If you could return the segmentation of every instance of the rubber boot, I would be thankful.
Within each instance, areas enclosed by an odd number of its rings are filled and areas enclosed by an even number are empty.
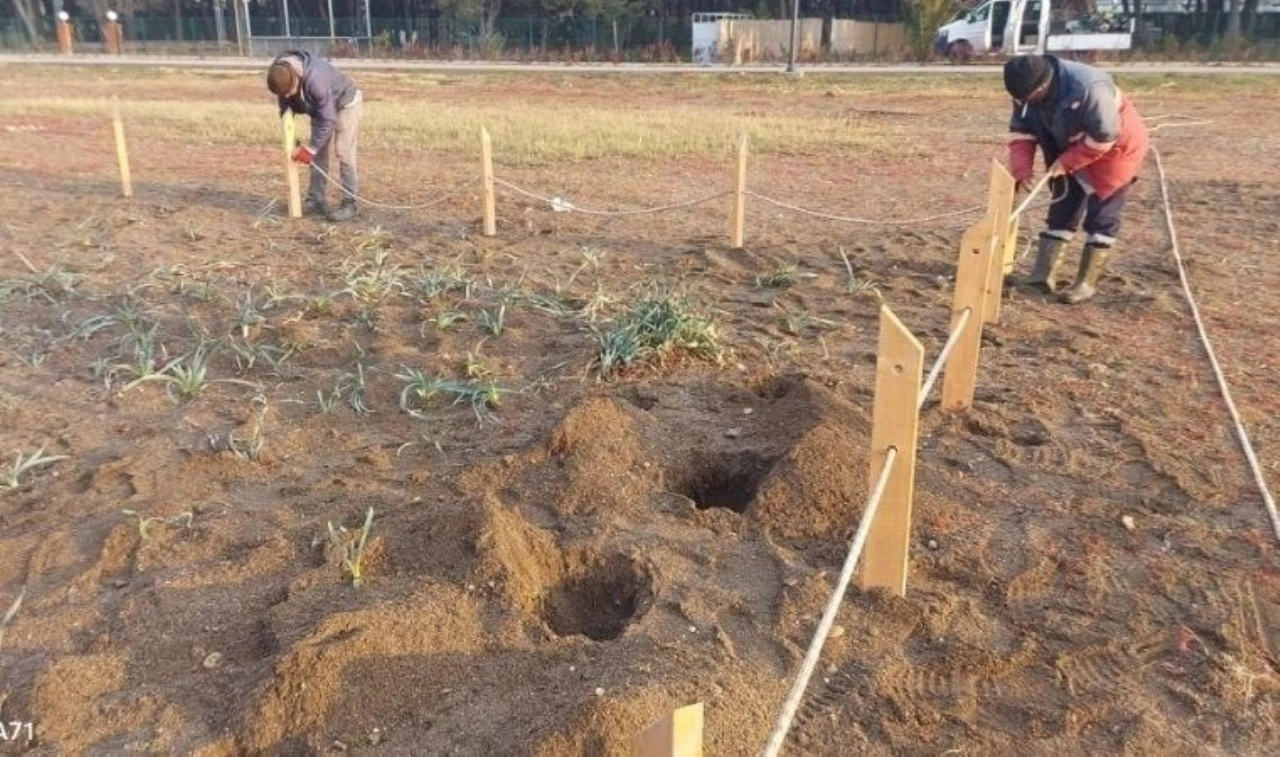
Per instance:
[[[1022,283],[1050,294],[1058,291],[1060,287],[1060,277],[1067,241],[1053,236],[1041,235],[1033,269],[1031,273]]]
[[[323,198],[306,197],[302,206],[302,214],[305,216],[325,216],[329,213],[326,204]]]
[[[1068,290],[1061,295],[1061,301],[1070,304],[1077,304],[1088,300],[1093,297],[1096,293],[1099,280],[1106,271],[1112,254],[1112,248],[1108,246],[1086,244],[1083,250],[1079,270],[1075,284]]]
[[[333,222],[344,222],[355,218],[357,214],[357,210],[355,201],[348,198],[343,200],[337,209],[336,209],[328,215],[328,219]]]

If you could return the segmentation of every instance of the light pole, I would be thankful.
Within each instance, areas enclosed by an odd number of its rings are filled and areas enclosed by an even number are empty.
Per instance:
[[[215,26],[219,52],[222,52],[226,44],[226,30],[224,12],[225,0],[214,0],[213,6],[214,8]]]
[[[799,32],[798,28],[800,0],[794,0],[793,5],[793,12],[791,24],[790,46],[788,62],[786,70],[787,73],[795,73]]]

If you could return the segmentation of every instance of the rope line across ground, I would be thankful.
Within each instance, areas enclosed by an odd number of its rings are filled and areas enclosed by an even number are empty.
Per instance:
[[[732,193],[728,190],[722,190],[708,195],[683,202],[649,208],[625,210],[598,210],[579,207],[564,199],[559,197],[548,198],[509,182],[495,178],[494,183],[521,195],[549,204],[554,212],[574,212],[597,216],[623,216],[647,214],[692,207]]]
[[[1193,296],[1179,247],[1177,235],[1172,219],[1166,176],[1159,150],[1153,144],[1152,151],[1156,161],[1165,221],[1184,296],[1189,306],[1201,341],[1211,365],[1221,393],[1230,415],[1238,438],[1256,484],[1261,492],[1276,537],[1280,540],[1280,517],[1275,500],[1267,485],[1261,468],[1238,410],[1232,398],[1225,376],[1211,344],[1201,314]]]
[[[887,225],[910,226],[973,213],[983,210],[985,206],[975,206],[962,209],[918,218],[900,219],[871,219],[830,214],[815,211],[781,201],[751,190],[746,190],[743,194],[756,198],[780,208],[823,219],[849,223],[869,225]]]
[[[310,169],[315,171],[331,184],[337,187],[344,195],[357,201],[369,205],[386,209],[401,210],[413,210],[424,209],[434,206],[459,195],[465,190],[477,183],[479,179],[471,179],[459,185],[448,193],[428,202],[414,205],[397,205],[378,202],[349,191],[337,180],[318,166],[311,164]]]

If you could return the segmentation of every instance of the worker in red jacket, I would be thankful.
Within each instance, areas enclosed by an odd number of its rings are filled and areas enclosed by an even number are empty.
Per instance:
[[[1128,193],[1137,176],[1149,148],[1148,133],[1139,113],[1107,73],[1081,63],[1062,60],[1050,55],[1021,55],[1008,60],[1004,67],[1005,88],[1015,101],[1010,125],[1009,166],[1014,178],[1024,190],[1033,178],[1036,146],[1041,148],[1049,174],[1053,201],[1049,207],[1046,230],[1041,233],[1035,265],[1025,283],[1049,293],[1058,292],[1065,248],[1079,227],[1082,215],[1086,239],[1075,284],[1060,295],[1063,302],[1075,304],[1092,298],[1113,254]]]

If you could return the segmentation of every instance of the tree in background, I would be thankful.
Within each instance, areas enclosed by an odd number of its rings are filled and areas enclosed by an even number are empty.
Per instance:
[[[908,43],[913,54],[919,61],[927,60],[932,54],[932,45],[937,29],[949,20],[959,7],[955,0],[903,0],[905,20]]]
[[[486,50],[501,48],[503,41],[495,28],[500,14],[503,9],[503,0],[438,0],[437,4],[443,16],[452,16],[462,23],[474,24],[477,28],[476,40],[479,47]]]
[[[38,33],[35,23],[35,19],[38,12],[38,7],[35,0],[11,0],[16,14],[21,21],[28,35],[30,42],[34,45],[38,40]]]

